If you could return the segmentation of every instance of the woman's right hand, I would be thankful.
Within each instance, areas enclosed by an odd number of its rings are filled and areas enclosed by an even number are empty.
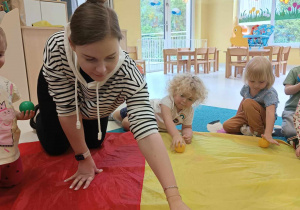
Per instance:
[[[100,173],[104,170],[97,168],[92,157],[90,156],[83,160],[79,161],[77,172],[73,175],[65,180],[65,182],[67,182],[71,180],[75,180],[71,183],[70,189],[78,190],[84,183],[83,189],[86,189],[90,184],[94,178],[96,176],[94,175]]]

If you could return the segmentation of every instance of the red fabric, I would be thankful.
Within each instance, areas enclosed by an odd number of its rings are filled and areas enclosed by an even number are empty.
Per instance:
[[[24,176],[22,182],[18,185],[12,188],[0,189],[0,209],[27,210],[38,209],[65,210],[69,209],[76,210],[90,210],[97,209],[106,210],[111,209],[134,210],[140,209],[140,205],[144,174],[145,160],[138,147],[131,133],[107,133],[103,146],[99,149],[90,150],[98,168],[102,168],[104,171],[96,176],[89,188],[76,191],[69,189],[71,182],[65,183],[62,181],[75,173],[78,164],[74,157],[74,153],[71,150],[66,154],[59,156],[50,156],[45,153],[38,142],[19,144],[24,170]]]

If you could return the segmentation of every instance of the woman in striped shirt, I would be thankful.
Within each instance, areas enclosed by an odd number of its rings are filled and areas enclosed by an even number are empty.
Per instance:
[[[89,0],[76,9],[69,24],[64,31],[56,33],[50,37],[46,44],[44,52],[44,63],[38,79],[38,87],[39,113],[36,117],[36,130],[41,144],[47,153],[54,155],[62,154],[71,146],[75,153],[75,158],[79,161],[77,173],[64,181],[74,180],[70,187],[77,190],[81,187],[88,188],[96,173],[100,173],[102,169],[97,168],[94,161],[89,152],[89,148],[96,148],[100,146],[105,137],[107,127],[108,117],[119,105],[126,101],[130,124],[130,129],[138,143],[139,148],[159,180],[164,190],[171,209],[189,209],[182,201],[177,187],[176,182],[166,150],[158,131],[156,121],[150,104],[147,86],[133,60],[129,58],[128,54],[121,50],[119,43],[122,37],[116,13],[111,9],[104,6],[105,0]]]

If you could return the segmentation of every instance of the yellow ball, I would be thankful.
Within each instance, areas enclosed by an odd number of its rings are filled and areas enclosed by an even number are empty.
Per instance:
[[[185,150],[185,144],[180,145],[179,143],[176,148],[175,146],[175,151],[179,153],[183,153]]]
[[[258,143],[260,147],[265,148],[267,148],[269,145],[270,144],[266,139],[262,138],[260,139],[259,139]]]

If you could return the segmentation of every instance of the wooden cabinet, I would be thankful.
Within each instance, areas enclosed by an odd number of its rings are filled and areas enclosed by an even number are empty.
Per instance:
[[[39,1],[35,0],[23,0],[24,2],[24,7],[26,19],[26,26],[32,26],[32,22],[33,23],[43,20],[48,21],[50,24],[55,25],[66,25],[68,21],[67,9],[67,5],[66,2],[62,1],[40,0]]]
[[[18,9],[15,9],[5,14],[3,19],[1,23],[1,27],[2,27],[6,34],[7,42],[7,50],[5,56],[6,60],[4,66],[0,70],[0,75],[6,78],[15,83],[18,89],[22,99],[17,102],[15,108],[17,109],[18,106],[22,101],[29,100],[29,95],[27,77],[26,69],[25,64],[23,47],[19,16],[19,12]]]
[[[63,30],[63,28],[45,27],[27,27],[22,27],[22,31],[24,50],[28,78],[30,97],[31,100],[34,104],[38,104],[37,97],[37,81],[39,73],[43,64],[43,53],[46,42],[50,36],[56,32]]]

